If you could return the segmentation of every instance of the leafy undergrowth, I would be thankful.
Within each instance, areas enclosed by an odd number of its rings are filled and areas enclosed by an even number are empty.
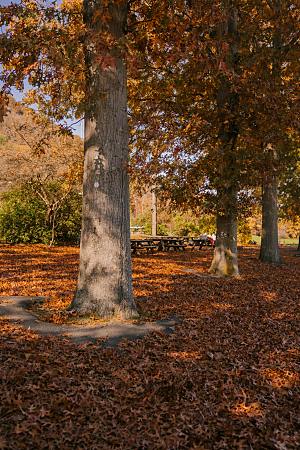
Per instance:
[[[77,345],[65,339],[56,337],[46,338],[1,319],[1,356],[0,449],[122,449],[126,450],[179,449],[297,449],[300,440],[298,418],[299,380],[297,373],[298,350],[297,345],[297,323],[300,270],[299,258],[294,258],[290,249],[283,250],[284,265],[277,267],[259,263],[254,247],[241,250],[240,262],[241,278],[224,280],[205,276],[211,257],[211,251],[162,254],[134,258],[134,284],[138,307],[149,320],[163,319],[174,315],[183,319],[172,335],[153,334],[134,342],[124,342],[116,349],[101,348],[101,343]],[[51,311],[53,321],[59,322],[61,312],[70,302],[76,283],[79,251],[75,248],[49,248],[42,246],[0,246],[0,257],[2,269],[0,295],[29,295],[49,297],[46,310]]]

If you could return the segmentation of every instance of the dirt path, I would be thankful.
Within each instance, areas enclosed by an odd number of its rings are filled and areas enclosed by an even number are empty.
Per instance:
[[[21,324],[24,328],[29,329],[43,335],[67,337],[78,343],[92,342],[99,338],[104,340],[103,347],[115,347],[123,339],[135,340],[142,337],[151,332],[164,332],[168,334],[173,333],[176,320],[164,320],[153,322],[147,322],[139,324],[126,323],[114,321],[109,322],[105,324],[89,326],[80,325],[76,326],[68,325],[58,325],[51,323],[41,321],[27,310],[31,303],[38,300],[42,301],[43,297],[8,296],[0,297],[0,315],[16,323]]]

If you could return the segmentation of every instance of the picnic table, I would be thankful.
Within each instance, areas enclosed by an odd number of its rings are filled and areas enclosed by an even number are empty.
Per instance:
[[[201,250],[203,246],[208,246],[213,247],[215,246],[215,242],[213,238],[206,236],[202,236],[198,237],[192,237],[190,241],[190,243],[192,247],[191,249],[193,250],[197,247]]]
[[[162,237],[159,244],[159,250],[166,251],[168,251],[172,249],[175,250],[184,250],[186,246],[184,238],[180,238],[172,236],[173,237]]]
[[[131,239],[131,248],[132,254],[136,254],[140,251],[146,250],[147,252],[148,253],[158,249],[158,245],[154,242],[155,240],[151,238],[147,238],[143,239]]]
[[[154,252],[155,250],[164,251],[175,250],[182,251],[186,248],[185,238],[181,238],[172,236],[170,237],[165,236],[161,237],[153,237],[138,239],[131,239],[131,248],[132,254],[136,254],[141,251]]]

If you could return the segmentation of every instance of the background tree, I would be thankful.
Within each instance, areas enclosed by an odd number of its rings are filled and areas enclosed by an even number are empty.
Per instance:
[[[289,168],[284,173],[280,180],[279,185],[279,201],[280,209],[279,207],[280,217],[291,221],[295,229],[295,231],[298,235],[298,245],[297,252],[300,252],[300,182],[300,174],[299,151],[299,147],[295,152],[294,164],[291,164]]]
[[[296,86],[299,73],[298,54],[299,29],[297,23],[299,19],[299,11],[292,1],[271,0],[260,2],[252,1],[245,4],[248,12],[248,22],[247,29],[250,36],[249,47],[250,62],[252,57],[251,70],[247,74],[244,94],[248,104],[248,113],[247,124],[248,134],[246,141],[250,147],[252,154],[252,173],[261,184],[262,188],[262,237],[260,259],[266,262],[279,263],[280,259],[278,240],[277,200],[278,178],[287,168],[290,160],[293,156],[293,150],[290,143],[291,137],[295,134],[298,112],[296,101]],[[255,185],[255,178],[250,181]]]
[[[182,179],[183,183],[192,185],[190,191],[197,192],[198,185],[197,202],[209,194],[218,193],[215,197],[214,211],[219,217],[216,224],[218,237],[216,255],[220,254],[219,260],[221,270],[215,260],[211,269],[223,274],[238,274],[236,246],[238,174],[236,159],[239,106],[237,90],[238,44],[237,21],[239,20],[234,2],[217,2],[214,8],[204,2],[201,6],[193,1],[189,11],[182,10],[181,16],[186,18],[186,29],[182,34],[180,52],[174,43],[172,47],[173,57],[167,68],[160,67],[149,74],[145,83],[139,82],[137,90],[143,88],[145,97],[153,96],[154,100],[144,112],[137,105],[133,105],[133,120],[137,120],[136,132],[133,144],[138,150],[133,153],[133,163],[138,164],[146,159],[139,152],[143,143],[151,155],[148,166],[150,172],[159,172],[164,175],[167,167],[172,167],[168,174],[174,169],[172,180]],[[158,94],[162,91],[168,94],[168,98],[161,99]],[[185,177],[189,174],[189,184]],[[178,188],[178,201],[181,195]],[[149,126],[149,116],[152,120]],[[166,43],[167,49],[171,45]],[[144,161],[141,165],[143,171]]]
[[[43,202],[45,209],[45,220],[51,231],[51,238],[49,241],[49,245],[54,245],[56,238],[56,234],[58,223],[57,221],[59,212],[65,205],[74,190],[74,183],[76,179],[73,173],[65,177],[57,182],[47,180],[40,177],[32,178],[27,183],[35,193]]]
[[[33,179],[38,178],[41,180],[51,180],[62,178],[71,183],[76,189],[81,190],[81,183],[83,167],[82,161],[83,153],[83,143],[79,136],[72,136],[59,134],[60,128],[55,126],[46,118],[35,112],[31,109],[25,107],[16,102],[11,97],[8,107],[7,113],[2,123],[0,123],[0,134],[2,137],[2,142],[0,142],[0,153],[2,164],[2,174],[0,188],[4,191],[16,184],[25,183]]]
[[[208,195],[216,202],[210,206],[215,212],[222,211],[222,189],[228,194],[234,184],[237,197],[248,201],[251,197],[251,189],[255,189],[261,181],[261,172],[266,173],[268,167],[266,145],[272,145],[280,155],[281,171],[290,157],[284,146],[287,134],[297,121],[297,110],[295,106],[295,81],[298,69],[296,63],[297,20],[298,14],[291,2],[285,2],[285,15],[276,16],[269,2],[232,2],[209,4],[192,2],[188,13],[190,22],[183,33],[177,24],[180,33],[180,45],[166,43],[170,64],[165,68],[161,60],[153,60],[153,53],[149,51],[146,61],[145,79],[133,82],[131,89],[138,91],[145,103],[143,109],[133,102],[131,119],[136,125],[133,141],[132,164],[145,176],[155,173],[162,174],[163,185],[169,187],[173,197],[179,201],[184,197],[180,188],[184,186],[191,202],[206,204]],[[272,64],[274,53],[272,46],[274,31],[278,26],[286,38],[283,51],[285,62],[281,83],[274,88],[274,80],[272,76]],[[220,32],[227,28],[232,30],[233,21],[228,12],[235,9],[238,23],[238,32],[233,40],[232,35]],[[230,138],[235,145],[223,154],[220,150],[220,136]],[[228,157],[227,172],[224,165],[224,156]],[[239,201],[234,209],[238,211],[243,202]],[[230,209],[226,205],[225,212],[229,213]]]

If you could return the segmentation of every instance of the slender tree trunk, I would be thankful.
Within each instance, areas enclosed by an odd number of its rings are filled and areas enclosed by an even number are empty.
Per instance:
[[[274,172],[265,173],[263,180],[262,205],[262,232],[260,254],[259,259],[264,262],[279,264],[280,262],[280,254],[278,240],[278,215],[277,192],[277,179]]]
[[[151,206],[152,228],[152,236],[157,236],[157,198],[155,190],[153,188],[151,195],[152,195]]]
[[[52,222],[51,231],[51,237],[50,246],[52,246],[54,244],[56,235],[56,215],[57,211],[53,211],[53,214],[51,222]]]
[[[108,10],[110,17],[107,22],[99,23],[100,12],[102,12],[106,2],[99,0],[84,0],[85,21],[89,32],[94,33],[94,39],[87,42],[87,97],[88,105],[85,117],[83,201],[83,213],[80,252],[80,265],[77,292],[71,306],[81,314],[93,314],[103,317],[121,316],[127,318],[137,316],[132,290],[129,204],[128,157],[127,91],[126,86],[127,82],[126,67],[120,50],[107,46],[106,50],[101,49],[102,55],[98,55],[96,34],[107,29],[116,40],[123,39],[127,16],[127,2],[108,2]]]
[[[300,236],[299,234],[298,243],[297,252],[300,252]]]

